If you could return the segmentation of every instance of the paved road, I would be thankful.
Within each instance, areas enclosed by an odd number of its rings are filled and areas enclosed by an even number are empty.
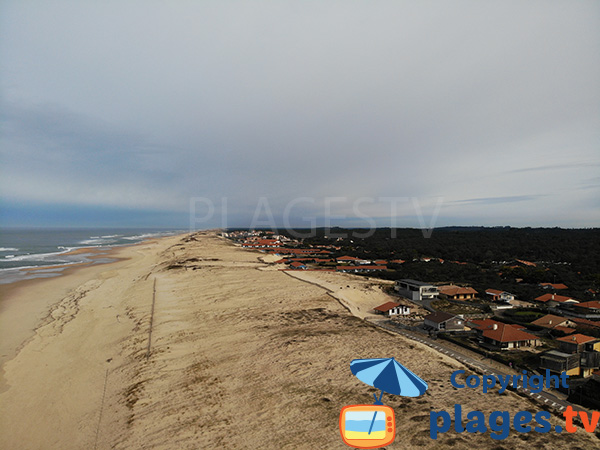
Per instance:
[[[370,323],[406,337],[426,345],[444,354],[479,370],[482,374],[497,375],[505,376],[509,374],[492,367],[484,362],[476,359],[454,349],[448,347],[438,340],[433,340],[423,335],[412,330],[400,328],[386,324],[381,320],[369,320]],[[518,386],[516,390],[529,396],[534,400],[547,405],[560,412],[564,411],[568,406],[572,406],[574,410],[579,410],[590,411],[581,406],[570,403],[545,390],[538,393],[534,393],[529,389]]]

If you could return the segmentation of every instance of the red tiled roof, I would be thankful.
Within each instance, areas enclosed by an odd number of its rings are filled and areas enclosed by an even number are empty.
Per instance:
[[[488,329],[483,332],[483,336],[496,341],[505,343],[506,342],[512,342],[533,340],[537,340],[538,337],[529,333],[527,333],[509,325],[501,323],[497,327],[497,329]]]
[[[491,329],[492,328],[494,324],[498,325],[502,323],[491,319],[478,319],[476,320],[469,320],[469,324],[470,324],[475,328],[479,330]]]
[[[564,326],[563,326],[557,325],[559,326],[556,326],[552,329],[560,331],[566,334],[570,334],[575,332],[575,329]]]
[[[584,343],[596,340],[597,338],[578,333],[576,334],[556,339],[558,341],[569,343],[583,344]]]
[[[577,300],[570,298],[572,297],[563,296],[555,294],[548,293],[534,299],[537,301],[544,302],[544,303],[550,301],[550,300],[562,303],[566,302],[570,300],[575,302],[579,302]]]
[[[535,267],[538,265],[535,263],[523,260],[516,260],[520,263],[524,265]]]
[[[390,263],[401,264],[405,263],[405,260],[397,259],[395,260],[391,260]]]
[[[578,318],[573,318],[575,317],[569,319],[578,324],[590,326],[600,328],[600,322],[593,321],[588,319]]]
[[[350,256],[344,256],[336,258],[339,261],[355,261],[360,260],[359,258]]]
[[[449,285],[451,286],[439,286],[439,292],[445,295],[452,296],[456,295],[479,294],[476,290],[470,287],[464,287]]]
[[[388,302],[386,303],[381,305],[374,308],[373,309],[384,313],[392,309],[401,305],[400,303],[392,302]]]
[[[348,270],[352,271],[369,270],[387,270],[387,266],[383,265],[355,265],[357,266],[351,265],[346,265],[344,266],[337,266],[336,269],[339,270]]]
[[[306,265],[300,262],[292,262],[290,265],[290,266],[295,267],[303,267]]]
[[[577,307],[591,308],[594,309],[600,309],[600,301],[590,301],[586,302],[583,302],[578,304]]]
[[[499,295],[503,293],[504,292],[496,289],[488,289],[484,292],[486,292],[486,294],[495,295]]]

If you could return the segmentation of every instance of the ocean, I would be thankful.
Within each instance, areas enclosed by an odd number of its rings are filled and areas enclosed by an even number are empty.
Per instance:
[[[91,228],[81,229],[24,229],[9,228],[0,230],[0,285],[26,279],[59,276],[66,266],[83,262],[92,262],[96,264],[110,262],[109,258],[98,258],[90,261],[91,253],[86,253],[85,249],[109,248],[119,246],[135,244],[149,238],[172,235],[182,233],[187,230],[145,229],[110,229],[106,228],[96,229]],[[78,250],[75,255],[68,253]],[[30,272],[31,268],[40,268]]]

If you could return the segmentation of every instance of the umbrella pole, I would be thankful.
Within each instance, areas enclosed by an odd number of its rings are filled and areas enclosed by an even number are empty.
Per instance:
[[[378,400],[376,394],[373,394],[375,399],[375,405],[382,405],[381,400],[383,394],[383,390],[382,389],[379,398]],[[376,417],[378,411],[375,411],[369,428],[368,434],[370,435],[371,432],[375,421]]]
[[[382,389],[379,398],[379,400],[376,395],[377,394],[373,394],[375,400],[374,405],[383,405],[383,403],[381,401],[382,396],[384,391]]]

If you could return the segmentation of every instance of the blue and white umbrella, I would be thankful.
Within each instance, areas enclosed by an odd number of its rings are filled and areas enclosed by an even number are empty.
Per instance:
[[[350,364],[351,371],[361,381],[382,391],[378,401],[376,397],[376,404],[380,404],[381,398],[384,392],[395,395],[399,395],[409,397],[416,397],[421,395],[427,390],[428,386],[426,382],[392,358],[379,358],[375,359],[359,359],[353,360]]]

